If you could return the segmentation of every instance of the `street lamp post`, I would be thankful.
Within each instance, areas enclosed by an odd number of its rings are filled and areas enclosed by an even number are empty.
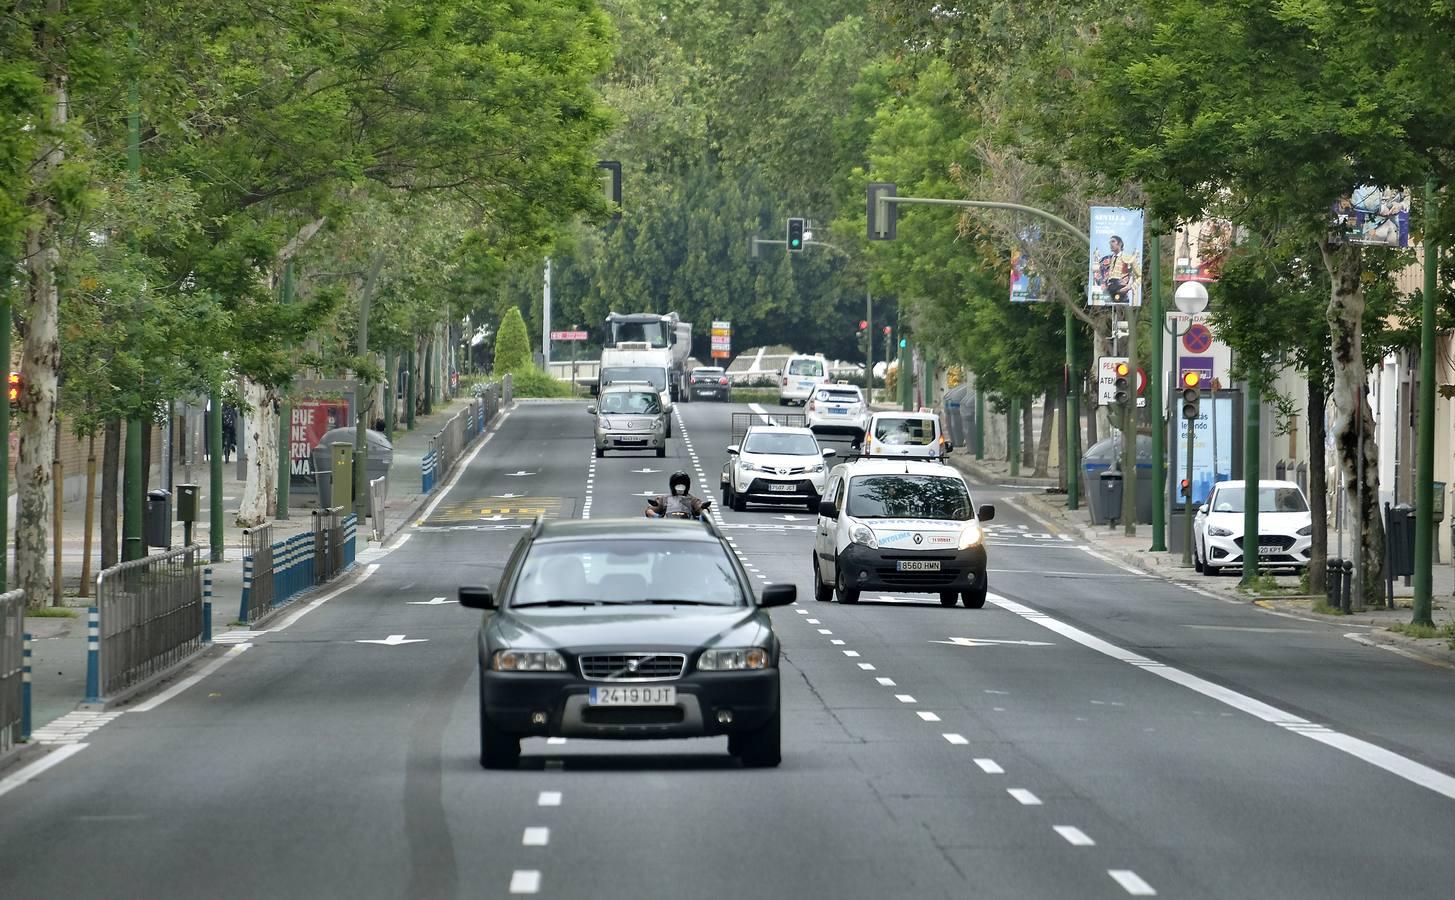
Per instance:
[[[1191,317],[1206,311],[1209,297],[1206,287],[1198,281],[1186,281],[1178,286],[1174,295],[1174,301],[1179,311],[1189,317],[1188,329],[1178,330],[1174,321],[1164,317],[1163,329],[1175,338],[1184,335],[1191,327]],[[1185,477],[1187,488],[1183,501],[1184,511],[1184,528],[1183,565],[1192,566],[1193,522],[1192,491],[1194,420],[1187,419],[1185,446]],[[1168,479],[1164,476],[1158,488],[1158,504],[1167,504]],[[1156,401],[1160,404],[1165,403],[1165,397]],[[1213,460],[1214,470],[1217,460]]]

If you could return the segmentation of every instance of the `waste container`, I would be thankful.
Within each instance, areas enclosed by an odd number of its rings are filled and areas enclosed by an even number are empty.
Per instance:
[[[333,429],[324,434],[312,451],[314,472],[317,480],[320,506],[327,507],[338,505],[351,506],[352,502],[351,482],[341,485],[337,491],[338,499],[334,498],[334,485],[338,480],[333,477],[332,468],[331,445],[335,443],[346,443],[352,449],[355,439],[355,427],[342,427]],[[392,464],[393,452],[392,444],[382,432],[365,429],[366,453],[363,461],[366,483],[381,476],[387,477]]]
[[[1123,473],[1117,469],[1099,472],[1093,504],[1095,508],[1094,517],[1096,524],[1110,524],[1121,519],[1124,493],[1124,480]]]
[[[1392,506],[1385,504],[1386,523],[1386,574],[1391,578],[1398,576],[1408,576],[1414,573],[1414,564],[1415,511],[1413,507],[1403,504]]]
[[[960,385],[946,392],[943,400],[947,418],[951,443],[957,447],[965,447],[968,442],[964,405],[969,398],[969,389],[967,385]]]
[[[1082,489],[1092,524],[1109,524],[1113,519],[1120,520],[1121,512],[1120,503],[1106,511],[1100,506],[1104,498],[1099,497],[1099,476],[1103,472],[1119,469],[1121,445],[1119,436],[1114,434],[1093,445],[1085,451],[1081,459],[1083,472]],[[1136,446],[1136,514],[1138,523],[1147,524],[1151,522],[1153,501],[1159,494],[1157,487],[1152,484],[1151,459],[1151,435],[1138,435]]]
[[[162,489],[156,489],[148,492],[144,514],[144,537],[148,547],[167,549],[171,549],[171,493]]]

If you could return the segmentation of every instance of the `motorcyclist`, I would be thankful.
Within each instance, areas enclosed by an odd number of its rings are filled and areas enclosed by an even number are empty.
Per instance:
[[[711,501],[704,501],[690,494],[690,476],[684,471],[677,471],[669,477],[669,494],[656,496],[648,500],[645,516],[651,518],[684,518],[699,519],[704,511],[710,506]]]

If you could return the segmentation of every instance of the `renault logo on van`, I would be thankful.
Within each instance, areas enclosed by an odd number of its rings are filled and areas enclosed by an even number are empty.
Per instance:
[[[913,540],[915,544],[923,544],[923,534],[917,533],[913,535]]]

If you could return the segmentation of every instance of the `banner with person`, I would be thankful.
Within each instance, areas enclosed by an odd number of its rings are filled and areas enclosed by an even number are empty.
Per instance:
[[[1045,301],[1044,280],[1036,264],[1037,245],[1041,237],[1040,226],[1031,225],[1021,230],[1017,236],[1017,241],[1011,252],[1010,299],[1011,303],[1032,302]]]
[[[1140,306],[1143,240],[1143,211],[1139,209],[1094,206],[1090,211],[1090,253],[1088,283],[1088,306],[1124,305]]]
[[[1365,245],[1408,248],[1409,242],[1410,192],[1400,188],[1381,188],[1370,184],[1358,187],[1347,197],[1341,198],[1333,207],[1335,232],[1341,235],[1347,243]]]

